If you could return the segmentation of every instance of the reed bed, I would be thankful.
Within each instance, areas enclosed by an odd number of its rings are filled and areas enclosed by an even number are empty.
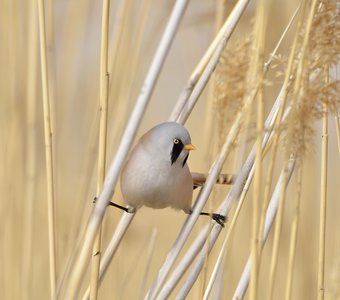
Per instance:
[[[340,175],[340,7],[336,0],[318,0],[286,1],[284,6],[278,1],[189,1],[185,0],[139,1],[15,1],[2,0],[0,35],[1,39],[0,116],[1,204],[1,262],[0,299],[292,299],[336,299],[340,297],[340,212],[338,179]],[[172,209],[154,210],[145,208],[129,213],[107,206],[110,200],[125,206],[118,184],[120,171],[136,139],[152,126],[166,120],[173,120],[186,125],[198,150],[189,157],[190,171],[205,173],[205,184],[194,192],[193,213],[188,216]],[[200,216],[202,210],[220,213],[228,219],[224,227],[209,218]],[[216,184],[222,173],[233,174],[232,184]]]

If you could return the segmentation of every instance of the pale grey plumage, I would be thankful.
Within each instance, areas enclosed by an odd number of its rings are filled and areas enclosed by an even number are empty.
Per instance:
[[[122,192],[124,200],[129,206],[137,209],[142,206],[147,206],[153,208],[164,208],[169,206],[173,208],[183,210],[187,213],[190,213],[193,189],[193,180],[186,161],[189,151],[193,149],[190,136],[187,130],[180,124],[173,122],[165,122],[156,126],[143,135],[132,151],[128,160],[123,168],[120,179]],[[177,142],[183,144],[176,145]],[[174,144],[176,149],[174,150]]]

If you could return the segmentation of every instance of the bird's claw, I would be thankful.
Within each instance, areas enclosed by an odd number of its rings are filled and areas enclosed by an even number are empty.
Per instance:
[[[212,219],[216,221],[221,227],[224,227],[224,223],[226,222],[226,217],[220,214],[214,213],[212,215]]]

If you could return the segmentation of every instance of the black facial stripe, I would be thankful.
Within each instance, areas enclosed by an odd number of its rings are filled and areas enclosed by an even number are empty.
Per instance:
[[[182,167],[184,167],[184,165],[185,165],[189,155],[189,153],[188,153],[183,162]]]
[[[179,143],[175,144],[174,142],[173,147],[171,153],[171,165],[177,160],[180,154],[184,147],[183,143],[179,140]]]

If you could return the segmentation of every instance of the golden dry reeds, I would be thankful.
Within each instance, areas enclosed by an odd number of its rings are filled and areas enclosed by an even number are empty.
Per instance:
[[[134,1],[33,1],[3,0],[0,15],[0,111],[1,219],[0,251],[2,271],[0,277],[0,299],[159,299],[337,299],[340,294],[340,224],[339,220],[340,124],[340,8],[337,0],[310,0],[278,2],[241,0],[235,1]],[[188,160],[191,171],[204,173],[203,184],[194,191],[193,213],[188,216],[170,209],[158,210],[143,208],[132,214],[107,207],[109,200],[124,204],[118,185],[120,169],[137,137],[152,126],[166,120],[176,120],[187,127],[198,150]],[[228,219],[224,228],[213,220],[199,216],[202,209],[222,214]],[[232,175],[232,185],[214,186],[222,171]],[[206,94],[206,86],[210,81],[210,91]]]

